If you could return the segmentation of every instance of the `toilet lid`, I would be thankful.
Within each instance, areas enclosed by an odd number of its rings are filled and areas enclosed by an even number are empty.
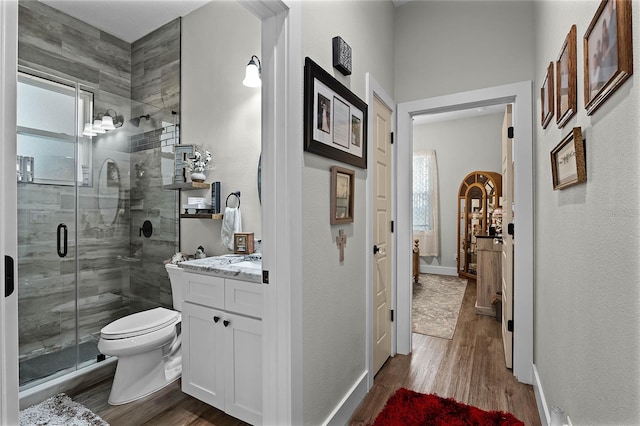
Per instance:
[[[158,330],[177,321],[180,314],[179,312],[160,307],[128,315],[110,323],[101,330],[101,337],[107,339],[120,339],[138,336]]]

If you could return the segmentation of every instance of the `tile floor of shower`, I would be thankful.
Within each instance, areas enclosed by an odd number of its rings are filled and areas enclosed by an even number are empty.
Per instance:
[[[57,351],[22,360],[19,363],[19,386],[22,388],[32,387],[59,375],[65,374],[76,369],[76,349],[78,352],[78,368],[80,368],[105,359],[98,349],[98,338],[92,338],[77,345],[79,346],[67,346]]]
[[[57,351],[20,361],[20,387],[31,386],[35,386],[45,380],[49,380],[57,374],[63,374],[71,370],[75,370],[76,362],[76,345],[63,348]],[[78,369],[95,361],[104,359],[98,348],[98,339],[91,339],[78,345]]]

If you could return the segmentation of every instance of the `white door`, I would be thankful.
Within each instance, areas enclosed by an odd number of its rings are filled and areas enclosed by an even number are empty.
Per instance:
[[[0,424],[18,424],[18,349],[17,300],[18,291],[17,284],[17,212],[15,207],[17,203],[17,190],[15,165],[16,157],[16,97],[17,75],[17,34],[18,12],[17,1],[0,1],[0,180],[0,197],[3,211],[0,215],[0,251],[2,255],[0,262],[0,345]],[[11,274],[13,269],[13,290],[6,287],[12,283],[7,280],[7,273]]]
[[[514,165],[512,151],[512,140],[509,136],[509,129],[512,125],[512,105],[507,105],[502,128],[502,160],[503,200],[502,205],[503,215],[502,224],[503,222],[502,269],[502,334],[506,366],[512,369],[513,357],[513,334],[509,329],[509,322],[513,320],[513,236],[509,235],[507,231],[508,225],[513,222],[513,210],[512,206],[514,201]]]
[[[373,147],[374,211],[373,225],[374,245],[374,269],[373,274],[374,296],[374,323],[373,327],[374,343],[374,352],[373,357],[374,375],[379,370],[392,353],[391,324],[391,257],[387,254],[391,252],[391,153],[391,111],[378,98],[374,96],[374,124]]]

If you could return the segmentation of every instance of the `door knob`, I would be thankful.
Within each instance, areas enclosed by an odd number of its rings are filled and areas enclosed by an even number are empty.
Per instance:
[[[216,316],[213,317],[214,323],[218,323],[220,319],[220,317]]]
[[[374,245],[373,249],[373,253],[374,255],[380,253],[380,255],[385,255],[385,251],[386,250],[382,249],[376,245]]]
[[[223,323],[224,327],[228,327],[230,323],[230,321],[226,320],[224,320]]]

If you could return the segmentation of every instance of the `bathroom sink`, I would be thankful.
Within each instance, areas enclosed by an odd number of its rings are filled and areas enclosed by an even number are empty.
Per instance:
[[[253,254],[246,255],[230,254],[186,261],[180,263],[180,267],[212,274],[222,276],[232,277],[253,282],[262,282],[262,261],[261,254]]]
[[[234,267],[260,270],[262,269],[262,265],[261,260],[245,260],[240,262],[234,263]]]

